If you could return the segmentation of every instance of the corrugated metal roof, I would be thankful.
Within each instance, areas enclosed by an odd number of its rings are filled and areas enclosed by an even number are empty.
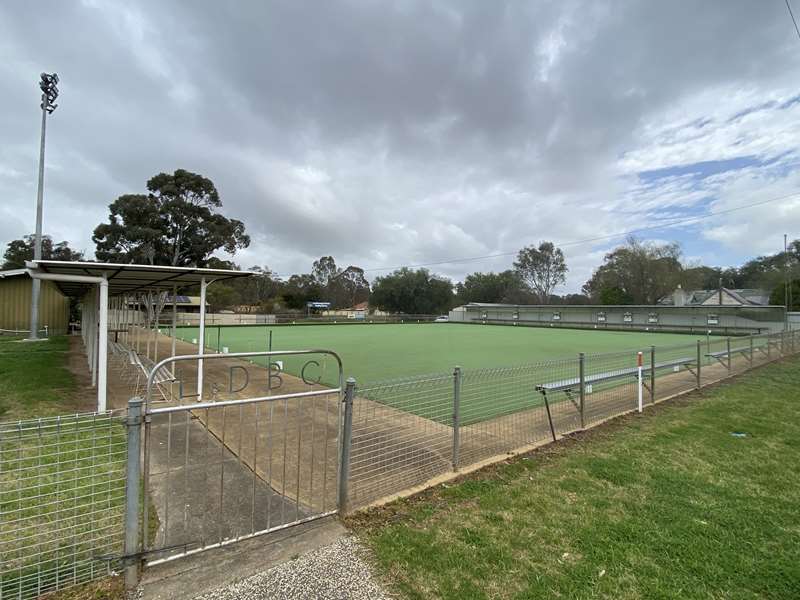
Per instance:
[[[254,272],[188,267],[179,267],[152,265],[103,263],[84,261],[62,261],[40,260],[27,263],[29,268],[46,273],[99,277],[105,276],[109,284],[109,293],[115,295],[150,290],[171,290],[174,286],[183,287],[200,284],[202,277],[209,281],[217,281],[235,278],[252,276]],[[58,286],[65,295],[81,296],[93,285],[81,282],[59,282]]]

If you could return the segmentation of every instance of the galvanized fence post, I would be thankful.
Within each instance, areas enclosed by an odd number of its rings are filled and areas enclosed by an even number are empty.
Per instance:
[[[585,429],[585,353],[581,352],[579,355],[579,386],[580,392],[579,396],[580,402],[580,421],[581,429]]]
[[[749,337],[749,363],[751,369],[753,367],[754,359],[754,337],[752,333]]]
[[[696,387],[698,390],[701,386],[701,342],[700,340],[697,341],[696,372]]]
[[[457,471],[459,464],[460,436],[460,403],[462,379],[462,372],[460,366],[455,366],[453,374],[453,383],[454,387],[453,404],[453,413],[452,417],[453,421],[452,460],[452,465],[453,471]]]
[[[338,495],[338,509],[341,514],[346,514],[349,508],[348,499],[348,490],[352,436],[353,403],[356,380],[351,377],[347,379],[344,397],[344,416],[342,432],[342,439],[339,478]]]
[[[732,367],[731,364],[731,340],[729,336],[726,340],[727,362],[727,369],[730,374],[730,372]]]
[[[656,350],[653,344],[650,351],[650,392],[651,404],[654,404],[655,400],[655,382],[656,378],[655,367],[655,354]]]
[[[126,424],[127,428],[126,498],[125,519],[124,561],[124,577],[126,590],[134,590],[138,587],[141,558],[139,553],[140,533],[140,495],[141,473],[141,443],[142,425],[144,420],[142,410],[143,400],[137,397],[129,400]]]

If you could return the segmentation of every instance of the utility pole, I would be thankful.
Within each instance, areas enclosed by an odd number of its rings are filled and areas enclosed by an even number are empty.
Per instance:
[[[39,86],[42,92],[41,101],[42,114],[37,198],[36,224],[34,244],[34,260],[42,260],[42,231],[43,209],[44,161],[45,147],[46,119],[47,115],[52,113],[57,107],[55,101],[58,96],[58,90],[57,86],[59,79],[56,73],[50,74],[42,73]],[[39,301],[41,281],[37,278],[32,280],[30,327],[29,340],[38,340]]]
[[[791,258],[788,249],[788,238],[787,234],[784,234],[784,244],[785,266],[785,270],[786,274],[785,279],[786,295],[785,295],[787,311],[790,311],[793,305],[793,275],[791,267]]]
[[[789,330],[789,312],[792,306],[792,284],[790,272],[790,262],[788,250],[788,235],[784,233],[784,295],[786,310],[786,329]]]

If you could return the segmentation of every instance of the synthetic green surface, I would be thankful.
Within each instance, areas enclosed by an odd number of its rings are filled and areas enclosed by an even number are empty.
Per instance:
[[[579,352],[596,353],[693,343],[696,337],[690,335],[545,328],[436,323],[432,324],[342,325],[305,325],[210,327],[206,329],[206,347],[228,347],[230,352],[266,350],[268,337],[272,330],[273,350],[292,350],[318,348],[333,350],[342,357],[346,377],[353,376],[360,384],[394,378],[449,371],[456,365],[469,369],[515,366],[554,359],[575,357]],[[198,338],[198,328],[178,328],[178,337],[188,341]],[[332,363],[325,367],[323,382],[336,385],[336,371]],[[301,362],[286,359],[286,371],[295,373]]]

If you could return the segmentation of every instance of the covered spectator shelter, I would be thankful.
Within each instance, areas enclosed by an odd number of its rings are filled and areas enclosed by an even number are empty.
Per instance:
[[[199,286],[201,295],[198,355],[204,354],[206,295],[207,286],[214,282],[253,275],[249,272],[187,267],[178,267],[136,264],[119,264],[77,261],[34,260],[26,263],[27,271],[31,278],[54,282],[65,295],[77,298],[81,301],[81,329],[93,382],[97,389],[97,412],[105,412],[107,408],[107,384],[109,332],[128,334],[131,327],[140,327],[142,323],[141,311],[130,309],[129,297],[138,297],[148,292],[171,292],[172,299],[176,297],[176,290],[190,286]],[[198,368],[198,390],[202,391],[203,371],[201,358]],[[175,308],[173,303],[173,326],[175,322]],[[172,353],[174,356],[175,348],[173,335]]]

